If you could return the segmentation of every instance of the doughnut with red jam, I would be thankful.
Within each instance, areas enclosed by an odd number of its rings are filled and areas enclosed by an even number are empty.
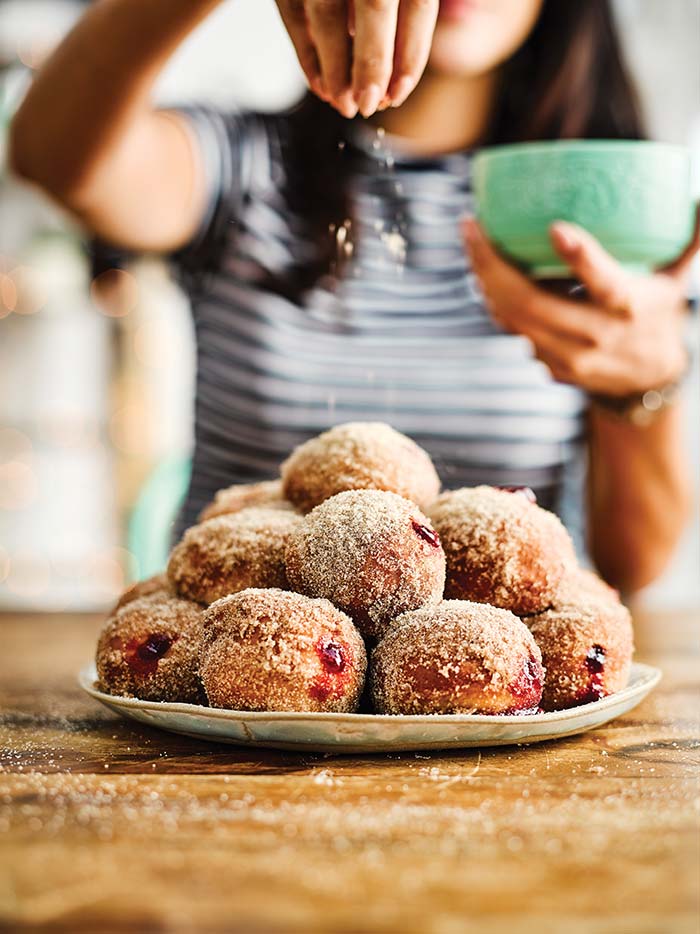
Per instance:
[[[441,599],[444,585],[445,557],[438,537],[427,519],[415,504],[393,493],[374,490],[354,490],[340,493],[323,502],[302,519],[289,536],[286,551],[287,575],[292,588],[310,596],[329,599],[352,618],[364,637],[373,638],[377,636],[383,623],[406,611]]]
[[[108,619],[99,637],[96,655],[96,665],[100,684],[107,693],[157,701],[198,703],[202,697],[198,670],[202,631],[202,608],[196,603],[171,597],[162,599],[146,597],[131,601]]]
[[[518,618],[508,611],[484,604],[457,600],[446,600],[435,606],[424,607],[404,614],[385,628],[384,635],[372,652],[370,663],[370,687],[375,711],[385,714],[456,714],[461,713],[494,715],[536,712],[541,698],[544,675],[540,651],[528,629]]]
[[[350,619],[328,601],[274,589],[249,589],[217,600],[204,614],[204,633],[200,665],[201,679],[211,707],[241,710],[351,712],[356,710],[363,689],[367,662],[363,640]]]
[[[625,687],[628,681],[633,653],[633,632],[629,611],[616,599],[601,599],[599,594],[585,601],[580,599],[568,604],[562,602],[555,608],[524,619],[541,651],[546,672],[541,708],[548,711],[568,708],[596,701]]]

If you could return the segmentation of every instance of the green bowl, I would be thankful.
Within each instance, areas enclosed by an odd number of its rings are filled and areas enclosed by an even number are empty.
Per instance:
[[[517,144],[485,148],[473,158],[473,182],[479,221],[500,251],[537,278],[569,277],[571,273],[554,251],[547,230],[556,219],[575,223],[592,233],[615,258],[626,267],[647,271],[672,261],[689,242],[693,227],[693,208],[690,192],[690,169],[688,152],[684,147],[649,141],[572,140]]]

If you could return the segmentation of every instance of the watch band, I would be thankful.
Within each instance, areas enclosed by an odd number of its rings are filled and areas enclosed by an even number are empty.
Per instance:
[[[680,381],[657,388],[651,389],[625,397],[613,397],[601,395],[591,395],[592,404],[621,420],[636,426],[643,427],[652,423],[664,411],[677,402],[681,386]]]

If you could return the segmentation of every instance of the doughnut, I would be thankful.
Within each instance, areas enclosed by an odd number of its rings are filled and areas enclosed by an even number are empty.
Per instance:
[[[294,510],[293,505],[284,498],[282,491],[282,482],[279,478],[275,480],[246,484],[236,484],[220,490],[216,493],[214,499],[202,511],[199,516],[200,522],[222,515],[237,513],[245,508],[262,506],[277,509]]]
[[[384,714],[482,714],[493,715],[536,712],[541,698],[544,675],[540,650],[525,624],[510,612],[486,604],[457,600],[446,600],[435,606],[427,606],[404,614],[387,626],[383,636],[372,652],[370,664],[370,688],[375,711]]]
[[[588,601],[545,611],[524,620],[541,651],[546,674],[541,707],[548,711],[568,708],[596,701],[625,687],[628,681],[633,653],[633,633],[629,611],[621,604],[611,599],[605,601],[594,597]]]
[[[325,597],[350,616],[365,638],[377,637],[382,624],[406,611],[441,600],[444,584],[445,558],[439,539],[428,520],[415,504],[393,493],[374,490],[351,490],[337,494],[316,507],[297,524],[288,539],[286,551],[287,575],[292,588],[313,597]]]
[[[339,492],[357,489],[371,489],[392,492],[415,502],[423,508],[438,496],[440,481],[428,454],[410,439],[383,423],[367,423],[357,422],[339,425],[297,447],[281,467],[284,495],[303,512],[308,511]]]
[[[211,707],[241,710],[348,712],[356,710],[363,689],[367,662],[363,640],[350,619],[328,601],[277,589],[252,588],[223,598],[212,604],[204,614],[204,634],[199,671]]]
[[[252,507],[234,514],[218,516],[188,529],[180,542],[172,551],[168,565],[168,576],[174,588],[180,596],[206,604],[211,603],[224,596],[253,586],[287,588],[287,579],[284,566],[284,551],[287,539],[302,517],[291,512],[265,507]]]
[[[509,610],[519,616],[537,613],[549,607],[566,570],[577,565],[572,543],[567,531],[555,515],[540,508],[519,490],[511,491],[484,486],[445,492],[433,503],[429,513],[445,550],[447,567],[445,597],[488,603]]]
[[[552,601],[552,609],[558,609],[564,607],[575,607],[589,601],[620,604],[619,593],[602,580],[598,575],[588,569],[578,568],[568,569],[557,588]]]
[[[198,669],[202,630],[202,609],[198,604],[170,597],[157,599],[152,596],[132,600],[108,619],[100,635],[96,653],[96,667],[102,689],[111,694],[137,697],[145,700],[196,703],[200,703],[201,693]]]
[[[115,604],[110,614],[111,616],[124,606],[137,599],[147,597],[155,599],[162,599],[175,596],[173,589],[166,574],[162,573],[150,577],[144,580],[136,582],[124,591]]]

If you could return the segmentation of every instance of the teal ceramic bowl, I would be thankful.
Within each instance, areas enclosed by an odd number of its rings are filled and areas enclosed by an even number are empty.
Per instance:
[[[693,207],[690,194],[690,171],[688,151],[683,147],[648,141],[618,141],[577,140],[519,144],[485,148],[474,157],[473,179],[478,219],[499,250],[537,278],[565,277],[571,274],[552,248],[547,228],[556,220],[574,222],[589,231],[626,267],[646,271],[673,260],[690,240],[693,226]]]

